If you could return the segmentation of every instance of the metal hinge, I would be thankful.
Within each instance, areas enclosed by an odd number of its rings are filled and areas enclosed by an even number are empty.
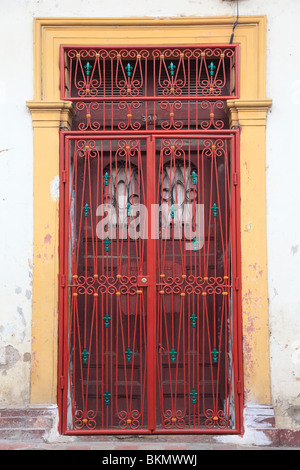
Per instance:
[[[238,380],[237,383],[237,394],[239,394],[239,396],[242,392],[242,385],[240,380]]]
[[[234,185],[238,185],[239,183],[239,174],[237,173],[233,173],[233,183]]]
[[[64,275],[61,275],[61,286],[63,289],[66,285],[66,275],[62,274]]]
[[[61,178],[62,176],[62,183],[66,183],[67,179],[67,174],[66,170],[63,170],[62,173]]]
[[[237,276],[235,279],[235,289],[238,290],[239,290],[239,279]]]
[[[64,378],[62,375],[60,378],[60,389],[64,389],[65,383]]]

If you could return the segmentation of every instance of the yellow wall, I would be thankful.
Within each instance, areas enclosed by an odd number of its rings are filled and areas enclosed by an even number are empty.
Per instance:
[[[165,19],[129,19],[49,18],[34,20],[34,85],[35,99],[27,104],[32,114],[34,134],[34,245],[32,347],[31,404],[52,404],[57,402],[58,319],[58,200],[50,189],[59,173],[59,125],[69,127],[71,119],[71,103],[60,101],[59,45],[99,45],[208,44],[225,44],[229,42],[234,18],[225,17],[211,18],[191,18]],[[244,354],[244,386],[246,403],[270,404],[270,387],[268,325],[266,233],[265,168],[265,131],[266,113],[272,102],[265,97],[266,66],[266,17],[240,17],[233,42],[240,44],[240,100],[229,100],[227,109],[233,126],[241,126],[241,226],[243,348]]]

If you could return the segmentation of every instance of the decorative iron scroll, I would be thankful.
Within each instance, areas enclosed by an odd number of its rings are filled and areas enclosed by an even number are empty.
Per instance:
[[[61,66],[65,72],[62,76],[61,98],[74,102],[77,113],[74,122],[74,130],[87,131],[115,131],[166,130],[217,130],[226,128],[228,122],[224,108],[224,100],[238,97],[238,79],[237,75],[238,51],[237,46],[226,45],[222,46],[206,46],[163,48],[99,48],[95,47],[81,48],[62,47]]]

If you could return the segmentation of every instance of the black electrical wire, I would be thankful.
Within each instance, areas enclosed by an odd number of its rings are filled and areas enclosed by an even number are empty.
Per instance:
[[[238,0],[236,0],[237,2],[237,13],[236,20],[233,26],[232,35],[231,33],[230,42],[228,43],[232,44],[233,42],[234,35],[234,31],[237,25],[238,25],[239,15],[239,9]]]

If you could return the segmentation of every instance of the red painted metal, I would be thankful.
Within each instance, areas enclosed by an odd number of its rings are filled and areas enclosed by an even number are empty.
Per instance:
[[[212,130],[226,128],[228,122],[224,109],[224,103],[226,99],[238,97],[239,82],[238,77],[238,45],[186,46],[135,48],[109,48],[89,47],[89,48],[61,46],[61,63],[65,73],[61,75],[61,98],[74,101],[77,112],[73,127],[81,131],[127,131],[131,132],[173,130]]]
[[[62,98],[74,101],[77,112],[72,131],[61,131],[60,163],[61,167],[60,201],[59,391],[60,431],[67,434],[136,433],[241,433],[242,388],[239,211],[239,130],[226,130],[225,99],[236,96],[238,85],[238,53],[237,46],[216,46],[133,49],[61,47],[61,64],[67,75],[61,74]],[[194,227],[202,216],[203,236],[188,237],[184,230],[186,220]],[[141,219],[135,207],[146,207],[146,218]],[[110,219],[98,208],[107,203]],[[139,230],[140,236],[134,239],[129,235]],[[109,226],[108,220],[115,220],[115,227]],[[157,216],[154,207],[162,209]],[[199,213],[197,203],[204,211]]]

